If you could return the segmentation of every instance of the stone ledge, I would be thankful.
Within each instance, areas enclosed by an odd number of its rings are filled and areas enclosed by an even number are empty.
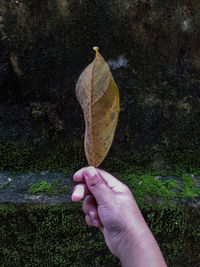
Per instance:
[[[73,177],[60,172],[53,172],[45,171],[24,173],[16,172],[0,171],[0,203],[27,203],[32,204],[36,203],[52,205],[68,203],[72,203],[71,197],[72,193],[74,187],[77,183],[73,181]],[[170,202],[174,203],[179,202],[188,205],[189,207],[200,208],[200,196],[193,198],[184,198],[177,200],[173,200]],[[173,176],[164,177],[162,176],[154,176],[154,178],[161,181],[165,181],[171,179],[175,179],[180,186],[182,184],[181,177]],[[37,184],[38,185],[42,182],[40,189],[37,188],[34,194],[29,192],[31,185]],[[191,174],[191,176],[195,182],[197,188],[200,188],[200,176],[196,176],[196,177]],[[149,196],[145,196],[144,198],[155,202],[155,199]],[[51,188],[50,192],[44,191],[45,186]],[[164,200],[156,199],[156,203],[164,203]],[[129,184],[125,183],[129,188],[130,188]],[[83,200],[80,201],[83,202]]]
[[[36,173],[31,172],[29,173],[24,173],[14,172],[16,173],[8,172],[0,172],[0,203],[36,203],[53,205],[67,203],[72,202],[71,197],[72,192],[73,188],[77,183],[73,181],[73,178],[62,173],[54,173],[47,171],[44,171]],[[63,187],[67,192],[63,194],[63,195],[57,192],[56,186],[51,186],[55,189],[53,191],[58,194],[52,196],[48,196],[47,192],[40,192],[40,190],[35,194],[31,194],[28,192],[30,188],[29,185],[34,184],[39,184],[42,180],[49,184],[53,184],[57,180],[61,181]]]

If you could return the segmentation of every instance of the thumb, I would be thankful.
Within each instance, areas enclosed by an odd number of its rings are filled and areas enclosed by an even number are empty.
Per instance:
[[[106,204],[108,200],[109,202],[110,196],[113,193],[111,189],[107,186],[102,178],[98,173],[96,169],[92,166],[90,166],[86,168],[84,172],[85,181],[89,189],[95,198],[97,202],[97,204]]]

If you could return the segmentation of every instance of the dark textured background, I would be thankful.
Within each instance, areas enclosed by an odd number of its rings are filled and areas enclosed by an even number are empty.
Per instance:
[[[199,151],[200,101],[200,4],[199,0],[187,1],[134,1],[128,0],[122,1],[62,0],[26,1],[22,0],[14,1],[1,0],[0,5],[0,141],[1,145],[11,140],[18,143],[27,141],[34,145],[48,144],[62,140],[66,142],[76,139],[83,141],[84,133],[84,123],[83,114],[78,102],[75,97],[75,84],[81,72],[94,58],[95,52],[91,49],[95,45],[100,46],[100,52],[108,63],[122,55],[127,59],[128,64],[118,68],[111,68],[112,73],[119,88],[121,112],[113,144],[110,153],[119,153],[124,150],[137,150],[146,146],[151,148],[156,152],[168,150],[174,144],[182,150],[185,146]]]

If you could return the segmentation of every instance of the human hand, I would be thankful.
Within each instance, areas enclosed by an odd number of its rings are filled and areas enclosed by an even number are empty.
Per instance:
[[[138,241],[142,234],[147,231],[147,226],[132,194],[129,188],[109,173],[103,170],[89,166],[90,167],[85,167],[76,172],[73,177],[74,181],[82,183],[75,186],[72,195],[72,201],[79,201],[83,198],[85,198],[83,204],[83,210],[86,215],[85,219],[88,225],[98,227],[103,233],[107,246],[114,255],[121,258],[127,245],[134,236]]]

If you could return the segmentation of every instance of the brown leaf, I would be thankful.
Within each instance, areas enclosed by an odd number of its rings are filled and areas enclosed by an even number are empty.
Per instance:
[[[96,55],[94,61],[86,67],[86,68],[82,73],[79,78],[76,85],[76,96],[83,110],[85,123],[86,126],[85,131],[85,137],[84,142],[85,154],[89,165],[91,166],[98,167],[104,159],[108,153],[112,143],[117,125],[120,110],[119,97],[119,91],[111,73],[108,65],[104,59],[98,51],[97,47],[92,48],[96,51]]]

